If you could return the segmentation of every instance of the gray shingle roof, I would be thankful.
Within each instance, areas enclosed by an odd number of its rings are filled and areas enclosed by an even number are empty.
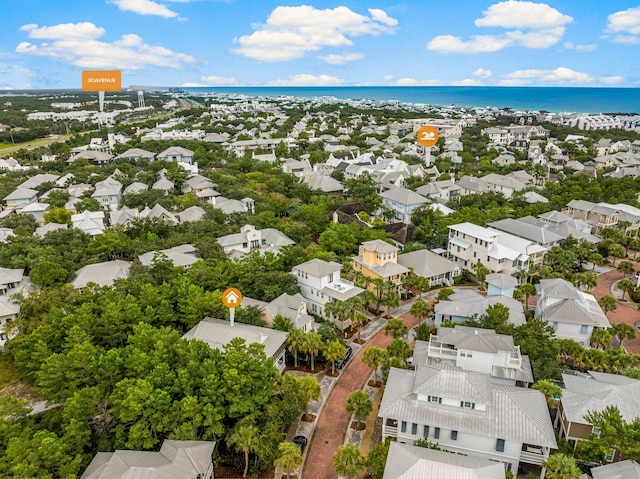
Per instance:
[[[341,264],[331,261],[328,262],[323,260],[314,258],[304,263],[298,265],[293,268],[295,269],[310,274],[316,277],[323,277],[341,270]]]

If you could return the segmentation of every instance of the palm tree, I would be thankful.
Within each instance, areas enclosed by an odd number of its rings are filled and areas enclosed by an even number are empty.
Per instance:
[[[612,340],[612,335],[607,329],[603,328],[594,328],[594,329],[591,335],[590,342],[591,346],[596,347],[600,349],[607,349],[611,346]]]
[[[630,275],[631,275],[636,271],[632,262],[627,260],[624,260],[619,263],[617,267],[617,270],[624,274],[625,276]]]
[[[581,470],[578,467],[574,458],[568,455],[562,453],[558,453],[551,456],[545,461],[542,463],[542,467],[546,469],[545,479],[578,479],[582,474]]]
[[[588,260],[592,263],[593,267],[592,266],[592,271],[595,271],[595,267],[604,264],[604,259],[602,255],[596,252],[589,254]]]
[[[484,289],[484,285],[486,278],[486,277],[490,272],[490,270],[485,266],[478,260],[478,261],[473,267],[474,272],[477,279],[480,283],[482,288]]]
[[[308,403],[312,400],[316,401],[320,399],[322,392],[321,388],[314,376],[303,376],[297,380],[299,388],[304,399],[305,407],[305,412],[307,411]]]
[[[518,288],[521,292],[523,295],[525,299],[525,307],[527,312],[529,309],[529,297],[531,296],[535,296],[537,293],[536,287],[533,284],[529,283],[524,283]]]
[[[422,298],[422,294],[429,289],[430,285],[429,279],[425,277],[421,276],[416,276],[415,281],[414,279],[413,287],[417,289],[419,292],[418,300]]]
[[[377,299],[376,295],[371,291],[367,289],[361,294],[361,296],[365,309],[369,309],[370,307]]]
[[[635,330],[633,326],[629,324],[625,323],[619,323],[614,325],[611,332],[614,337],[618,339],[618,348],[622,348],[622,343],[624,339],[634,339],[636,336]]]
[[[365,467],[366,461],[359,448],[355,444],[348,442],[339,448],[339,450],[333,455],[333,466],[334,468],[340,476],[345,476],[351,479],[355,476]]]
[[[598,280],[598,276],[594,273],[589,271],[585,271],[587,272],[582,273],[582,284],[589,290],[597,286]]]
[[[314,363],[316,355],[319,353],[323,345],[322,338],[317,332],[313,331],[306,334],[306,343],[307,351],[311,357],[311,371],[314,371],[315,367],[315,363]]]
[[[625,248],[621,245],[617,243],[614,243],[609,246],[609,255],[613,257],[612,267],[613,266],[615,266],[616,259],[625,257]]]
[[[361,341],[360,334],[361,326],[368,320],[367,316],[364,312],[360,311],[356,311],[352,318],[351,317],[352,323],[352,325],[356,327],[357,329],[357,341],[359,342]]]
[[[335,320],[339,317],[341,313],[344,308],[343,302],[339,301],[332,301],[325,304],[324,309],[325,315],[327,315],[331,321],[335,323]]]
[[[329,361],[331,361],[332,367],[332,375],[335,374],[335,362],[345,357],[346,353],[346,348],[340,341],[336,339],[325,344],[323,353],[325,358]]]
[[[562,388],[551,381],[547,380],[537,380],[531,387],[543,393],[545,397],[549,409],[555,409],[556,405],[556,398],[561,396]]]
[[[599,301],[598,302],[601,307],[605,313],[616,310],[618,305],[617,301],[613,296],[609,295],[604,295],[606,296],[601,297]]]
[[[287,475],[287,478],[290,478],[290,473],[296,468],[302,464],[303,460],[302,453],[299,446],[292,442],[287,441],[279,443],[278,450],[279,456],[275,461],[275,465],[282,467]]]
[[[380,278],[376,278],[372,280],[372,284],[375,286],[376,296],[376,304],[375,309],[376,315],[379,311],[382,298],[388,286],[384,280],[384,279]]]
[[[368,416],[372,409],[372,401],[367,393],[361,390],[355,390],[348,397],[345,406],[347,413],[354,416],[361,423]]]
[[[390,318],[387,322],[384,328],[385,334],[395,339],[400,339],[404,337],[408,332],[408,328],[402,319],[398,318]]]
[[[617,284],[618,288],[622,291],[623,291],[623,295],[621,299],[624,300],[626,294],[631,300],[630,295],[635,289],[635,285],[634,282],[627,278],[625,278],[620,280]]]
[[[388,289],[383,295],[381,302],[382,305],[386,306],[387,310],[387,317],[389,317],[391,308],[399,307],[400,303],[400,298],[397,292],[392,289]]]
[[[246,417],[239,421],[234,428],[227,440],[230,446],[234,447],[236,451],[241,451],[244,453],[245,461],[245,467],[243,477],[247,476],[249,464],[249,452],[253,451],[258,439],[258,429],[250,418]]]
[[[374,371],[374,375],[376,382],[379,382],[378,375],[378,371],[379,367],[385,360],[387,356],[386,351],[378,346],[373,346],[364,351],[362,358],[363,362]]]
[[[294,328],[288,333],[286,341],[290,352],[292,351],[294,355],[294,367],[298,368],[298,359],[297,355],[299,350],[301,350],[301,346],[304,341],[304,334],[302,330]]]
[[[418,318],[422,324],[422,320],[427,318],[431,310],[427,303],[420,299],[415,301],[410,310],[410,312],[414,317]]]

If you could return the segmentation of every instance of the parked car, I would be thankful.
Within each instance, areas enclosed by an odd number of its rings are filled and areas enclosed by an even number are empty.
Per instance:
[[[336,362],[336,368],[338,369],[342,369],[345,365],[351,356],[353,351],[352,347],[351,346],[347,346],[346,354],[344,358]]]
[[[308,441],[306,437],[301,435],[298,435],[294,437],[292,442],[299,446],[302,454],[304,451]]]

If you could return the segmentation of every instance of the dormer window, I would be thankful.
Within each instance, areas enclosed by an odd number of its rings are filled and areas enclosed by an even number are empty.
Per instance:
[[[428,396],[428,402],[437,403],[442,403],[442,399],[441,397],[433,396]]]

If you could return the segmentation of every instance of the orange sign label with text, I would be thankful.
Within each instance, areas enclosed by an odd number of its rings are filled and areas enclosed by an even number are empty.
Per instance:
[[[121,71],[117,70],[84,70],[82,73],[82,91],[121,91]]]
[[[434,126],[427,125],[420,128],[417,133],[417,140],[419,144],[425,147],[430,147],[435,146],[437,142],[439,137],[437,129]]]
[[[236,288],[230,287],[225,290],[222,295],[222,299],[223,305],[229,308],[235,308],[241,305],[242,299],[242,295],[240,291]]]

